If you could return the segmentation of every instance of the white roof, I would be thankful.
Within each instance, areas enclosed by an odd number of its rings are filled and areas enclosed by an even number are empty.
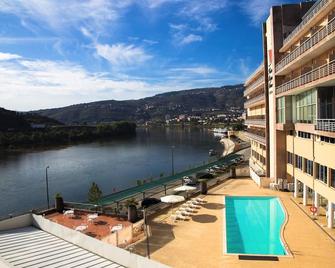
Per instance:
[[[91,267],[121,268],[122,266],[84,249],[79,247],[53,235],[35,228],[33,227],[24,227],[26,228],[13,229],[8,231],[0,232],[0,267],[2,262],[5,262],[10,267],[30,267],[34,268],[41,267],[51,267],[55,268],[58,267],[67,268],[74,267],[78,268]]]

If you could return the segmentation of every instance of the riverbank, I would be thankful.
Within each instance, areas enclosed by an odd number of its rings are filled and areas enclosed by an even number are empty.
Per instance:
[[[87,141],[91,142],[107,138],[136,136],[136,124],[128,122],[116,122],[109,124],[103,124],[95,126],[60,126],[41,129],[36,129],[24,131],[14,131],[0,132],[0,148],[5,149],[15,149],[55,145],[67,145],[72,143],[87,142]]]

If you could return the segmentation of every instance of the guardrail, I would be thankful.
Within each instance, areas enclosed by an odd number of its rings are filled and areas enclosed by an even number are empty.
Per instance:
[[[261,94],[253,98],[252,98],[244,103],[244,106],[245,108],[250,106],[251,105],[260,101],[264,99],[265,101],[265,94],[263,94],[265,93]]]
[[[315,129],[318,130],[331,132],[335,132],[335,119],[317,119],[316,122]]]
[[[296,78],[289,81],[281,85],[276,88],[276,94],[280,94],[290,90],[307,84],[315,81],[322,78],[335,74],[335,61],[333,61],[329,63],[321,66]]]
[[[251,75],[248,75],[250,76],[246,79],[245,84],[245,85],[249,85],[248,84],[253,77],[264,68],[264,64],[263,61]]]
[[[291,40],[292,40],[295,35],[312,19],[321,11],[323,7],[327,5],[330,2],[334,0],[320,0],[315,3],[303,17],[302,20],[298,26],[284,39],[283,44],[284,45],[285,45]]]
[[[266,140],[265,137],[258,135],[248,132],[247,131],[245,135],[249,138],[257,141],[265,145],[266,144]]]
[[[281,69],[304,53],[311,48],[317,44],[335,31],[335,18],[333,18],[328,24],[315,33],[298,47],[286,56],[277,64],[275,68],[277,72],[281,70]]]
[[[254,90],[261,85],[265,83],[265,79],[263,74],[260,78],[259,78],[253,83],[249,86],[247,86],[245,91],[244,92],[244,96],[245,96]]]
[[[246,121],[245,119],[245,124],[247,125],[251,124],[249,125],[256,125],[265,126],[266,124],[266,120],[264,119],[247,119]]]

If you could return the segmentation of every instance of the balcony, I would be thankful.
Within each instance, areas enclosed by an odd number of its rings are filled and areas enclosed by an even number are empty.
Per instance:
[[[264,145],[266,145],[265,133],[266,132],[252,129],[249,128],[245,134],[247,137],[260,143]]]
[[[244,105],[245,108],[248,108],[254,105],[257,105],[259,102],[259,104],[263,101],[265,101],[265,94],[263,93],[259,95],[257,95],[257,96],[250,99],[245,102]]]
[[[245,124],[248,125],[253,125],[265,127],[266,124],[265,115],[261,115],[259,116],[248,116],[245,121]]]
[[[335,74],[335,61],[332,61],[327,64],[321,66],[315,69],[289,81],[277,87],[276,88],[276,94],[278,95],[299,87],[310,84],[313,82],[316,82],[321,79],[332,75]]]
[[[245,86],[248,86],[253,79],[264,72],[264,63],[262,62],[256,70],[249,76],[245,82]]]
[[[287,65],[293,61],[320,42],[330,35],[335,31],[335,18],[334,18],[325,26],[315,33],[298,47],[295,49],[285,57],[277,64],[275,68],[276,72],[278,72],[284,68]]]
[[[317,130],[331,132],[335,132],[335,119],[317,119],[316,122],[315,129]]]
[[[323,8],[333,1],[334,0],[318,0],[303,17],[302,20],[298,26],[284,39],[283,43],[283,47],[289,44],[290,41],[294,39],[294,37],[296,37],[301,30],[305,28],[306,30],[310,28],[306,26],[312,19],[313,19],[321,12]]]
[[[260,77],[254,82],[251,85],[247,86],[246,85],[246,90],[244,92],[244,96],[246,96],[259,87],[266,82],[265,81],[264,75],[263,75]]]

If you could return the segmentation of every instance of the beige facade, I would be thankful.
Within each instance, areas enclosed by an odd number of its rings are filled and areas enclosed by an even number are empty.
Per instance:
[[[283,179],[290,183],[294,183],[294,196],[302,195],[304,204],[311,202],[314,207],[324,206],[328,211],[328,215],[334,215],[335,193],[335,0],[319,0],[314,2],[276,6],[271,8],[269,17],[263,26],[263,40],[264,59],[263,70],[258,69],[245,83],[247,101],[245,107],[247,111],[247,116],[264,116],[269,121],[264,126],[267,161],[265,167],[268,175],[274,183],[278,183],[279,179]],[[260,103],[249,101],[255,89],[250,89],[252,82],[257,80],[260,74],[264,74],[264,112]],[[256,133],[256,126],[246,119],[246,124],[252,133],[250,137],[253,142]],[[328,216],[328,226],[333,227],[334,216]],[[256,151],[255,146],[252,145],[252,150]],[[262,128],[257,126],[258,131]]]

